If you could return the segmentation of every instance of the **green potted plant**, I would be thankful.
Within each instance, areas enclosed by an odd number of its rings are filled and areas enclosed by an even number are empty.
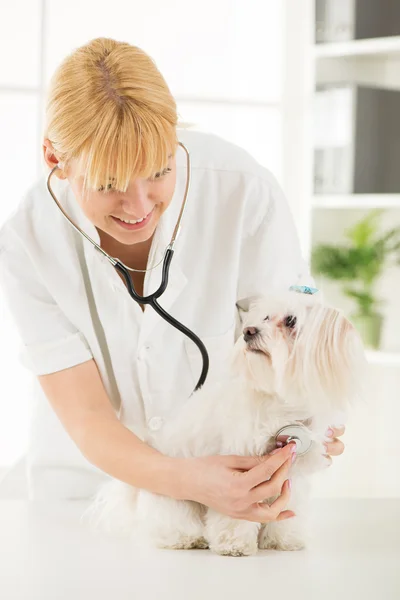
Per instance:
[[[366,347],[377,349],[380,344],[383,317],[378,308],[383,301],[376,297],[376,283],[383,270],[389,263],[389,258],[397,258],[396,262],[400,265],[400,227],[393,228],[378,236],[379,218],[383,209],[376,209],[371,211],[361,220],[344,232],[349,243],[345,245],[337,246],[322,244],[318,245],[313,249],[311,264],[313,273],[335,280],[343,282],[343,290],[346,295],[356,302],[357,310],[349,317],[359,331]]]

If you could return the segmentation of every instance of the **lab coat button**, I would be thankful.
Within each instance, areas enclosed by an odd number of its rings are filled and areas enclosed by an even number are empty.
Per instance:
[[[149,428],[153,431],[156,431],[160,429],[161,428],[164,421],[164,419],[160,417],[153,417],[149,420],[148,424]]]

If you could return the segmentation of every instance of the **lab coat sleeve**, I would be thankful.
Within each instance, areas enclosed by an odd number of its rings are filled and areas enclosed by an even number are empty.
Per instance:
[[[297,229],[291,211],[282,191],[275,179],[266,169],[264,178],[258,178],[253,182],[252,191],[250,195],[246,213],[246,222],[252,224],[244,229],[240,253],[239,272],[237,291],[237,300],[236,339],[240,335],[244,314],[249,308],[251,301],[258,296],[267,296],[272,293],[287,290],[292,285],[304,285],[315,287],[315,281],[311,275],[309,266],[302,255]]]
[[[16,235],[12,230],[3,228],[0,233],[0,301],[7,307],[21,340],[19,359],[22,365],[36,375],[43,375],[62,370],[86,361],[92,358],[92,353],[83,334],[72,325],[48,291],[38,275],[26,251]]]

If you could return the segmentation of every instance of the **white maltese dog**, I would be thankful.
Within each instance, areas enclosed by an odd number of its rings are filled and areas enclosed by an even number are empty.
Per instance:
[[[353,326],[340,311],[322,304],[317,296],[290,291],[272,298],[259,298],[252,304],[243,324],[243,333],[233,348],[229,377],[216,383],[205,384],[166,422],[162,429],[153,434],[146,441],[165,455],[193,457],[211,455],[264,455],[276,448],[275,434],[285,425],[302,424],[312,441],[310,450],[304,454],[299,454],[291,468],[292,487],[288,510],[293,510],[296,516],[289,519],[261,524],[231,518],[193,501],[178,500],[135,488],[116,479],[103,485],[86,513],[92,523],[116,530],[142,536],[156,546],[164,548],[208,548],[222,555],[252,555],[259,549],[297,550],[305,547],[309,532],[306,522],[310,495],[310,475],[331,464],[323,443],[330,440],[324,435],[335,413],[344,414],[360,395],[366,356],[361,341]],[[269,504],[279,496],[265,499]]]

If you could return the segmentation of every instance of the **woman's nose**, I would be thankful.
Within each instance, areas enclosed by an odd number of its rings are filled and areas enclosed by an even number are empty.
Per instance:
[[[123,206],[127,213],[131,214],[139,209],[143,209],[147,204],[147,191],[146,180],[140,180],[138,177],[136,180],[130,183],[126,192],[122,197],[122,202]]]
[[[254,338],[259,332],[259,329],[255,327],[246,327],[243,331],[243,335],[245,342],[247,342]]]

